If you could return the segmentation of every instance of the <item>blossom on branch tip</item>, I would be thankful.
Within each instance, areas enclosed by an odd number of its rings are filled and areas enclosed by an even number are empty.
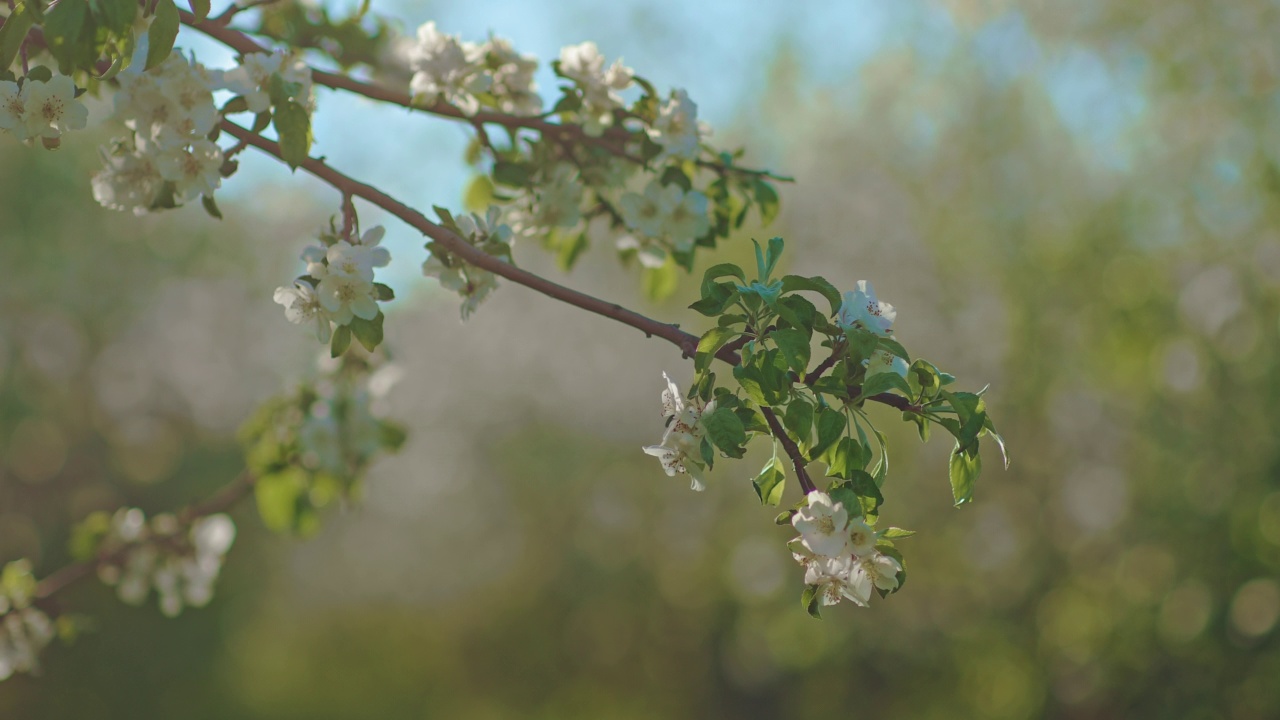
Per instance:
[[[218,86],[244,97],[250,112],[261,113],[266,111],[272,106],[272,77],[279,76],[281,84],[279,89],[284,91],[286,97],[310,110],[313,103],[311,94],[312,82],[310,69],[300,60],[277,50],[273,53],[259,52],[249,53],[243,57],[239,66],[214,76]]]
[[[655,180],[647,185],[642,194],[631,192],[625,193],[619,200],[620,211],[624,221],[629,228],[652,238],[662,237],[667,218],[683,199],[682,189],[674,185],[663,185]]]
[[[684,89],[673,90],[671,97],[660,109],[656,119],[648,130],[649,137],[662,146],[663,150],[658,159],[672,158],[683,159],[693,159],[698,156],[701,128],[697,119],[697,106],[688,96]]]
[[[691,489],[701,492],[705,487],[703,480],[704,464],[699,456],[705,431],[700,418],[716,409],[714,400],[704,407],[699,399],[686,399],[664,371],[663,376],[666,386],[661,395],[664,415],[668,418],[668,424],[660,444],[642,447],[644,453],[658,458],[667,475],[688,474],[691,480]]]
[[[906,379],[909,367],[905,360],[883,349],[876,349],[871,357],[863,362],[867,367],[866,377],[886,372],[893,372]]]
[[[220,171],[223,161],[222,150],[214,143],[206,139],[193,141],[189,148],[181,145],[165,149],[156,155],[155,163],[160,176],[164,179],[174,183],[174,194],[177,201],[184,202],[203,195],[212,197],[214,192],[221,184],[221,175]]]
[[[518,54],[509,40],[494,37],[480,47],[479,52],[485,67],[492,77],[488,91],[497,104],[497,109],[505,113],[520,115],[536,115],[542,111],[542,101],[533,78],[539,64],[534,56]]]
[[[21,85],[12,81],[0,81],[0,129],[8,132],[21,141],[39,138],[52,141],[58,138],[65,132],[82,129],[86,126],[88,114],[87,107],[75,97],[76,88],[70,77],[58,75],[46,82],[25,77]]]
[[[474,116],[480,108],[476,95],[489,89],[491,78],[481,71],[482,49],[473,44],[461,42],[457,36],[447,35],[438,31],[433,21],[420,26],[417,32],[417,42],[409,51],[410,66],[414,73],[409,84],[412,96],[430,102],[440,99],[455,106],[467,116]]]
[[[374,293],[373,283],[362,278],[332,273],[321,279],[316,289],[320,304],[337,325],[348,325],[355,316],[365,320],[371,320],[377,316],[379,311]]]
[[[287,320],[293,324],[315,323],[317,340],[322,343],[328,343],[332,335],[331,319],[320,303],[319,298],[314,288],[305,281],[297,280],[292,287],[280,287],[276,289],[273,298],[275,302],[284,306]]]
[[[613,111],[623,105],[618,92],[632,86],[634,75],[633,71],[622,64],[621,58],[606,70],[604,66],[605,60],[594,42],[585,42],[581,44],[562,48],[559,60],[559,74],[575,82],[583,93],[581,113],[584,117],[584,130],[588,135],[599,136],[613,121]]]
[[[847,552],[850,540],[848,529],[848,513],[841,503],[835,501],[826,493],[819,491],[813,491],[807,494],[807,506],[800,509],[792,517],[792,526],[801,533],[800,538],[803,545],[814,554],[827,557],[835,557]]]
[[[857,282],[856,289],[845,293],[842,305],[837,315],[837,323],[844,329],[856,328],[884,337],[892,334],[892,326],[896,317],[896,311],[892,305],[878,301],[873,289],[869,282],[862,280]]]

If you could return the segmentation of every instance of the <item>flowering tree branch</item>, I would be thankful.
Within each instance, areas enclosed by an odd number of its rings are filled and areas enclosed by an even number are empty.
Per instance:
[[[626,153],[622,146],[631,134],[621,128],[609,127],[599,136],[591,136],[578,124],[549,122],[539,117],[484,111],[470,115],[445,102],[417,103],[409,93],[358,80],[347,75],[311,68],[311,77],[316,84],[336,90],[344,90],[367,98],[442,117],[464,121],[476,127],[481,134],[485,124],[499,125],[510,130],[528,129],[553,138],[606,148],[616,156],[641,164],[645,162]],[[219,18],[200,20],[187,11],[178,10],[182,23],[226,45],[242,55],[271,52],[241,31],[229,27]],[[767,170],[741,167],[698,158],[696,165],[718,172],[760,177],[792,183],[794,178],[775,174]]]

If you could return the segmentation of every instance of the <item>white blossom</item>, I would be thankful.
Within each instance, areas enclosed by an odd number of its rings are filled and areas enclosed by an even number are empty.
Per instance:
[[[139,216],[149,211],[164,181],[153,157],[136,152],[131,141],[124,141],[102,149],[102,155],[104,167],[91,178],[93,197],[103,206],[112,209],[132,212]]]
[[[583,92],[583,105],[580,111],[584,118],[584,130],[590,135],[599,136],[613,121],[613,111],[623,104],[618,92],[632,86],[634,72],[623,65],[620,58],[606,70],[604,66],[605,60],[594,42],[585,42],[581,44],[562,48],[559,65],[560,74],[574,81]]]
[[[652,238],[658,238],[664,235],[668,217],[684,199],[682,190],[674,185],[663,185],[654,179],[645,188],[643,194],[631,192],[625,193],[619,200],[620,211],[624,221],[629,228]]]
[[[312,81],[310,69],[301,60],[279,51],[271,53],[255,52],[243,57],[240,65],[231,70],[223,72],[216,79],[219,86],[244,97],[251,113],[263,113],[271,107],[271,78],[278,74],[287,87],[293,84],[295,92],[289,93],[289,98],[310,110],[312,105]]]
[[[878,539],[873,529],[859,517],[849,518],[846,529],[849,540],[848,550],[855,556],[862,557],[873,553]]]
[[[456,221],[460,234],[474,244],[478,244],[489,241],[494,241],[505,244],[510,244],[513,238],[513,232],[511,228],[502,222],[502,209],[496,206],[489,206],[484,217],[474,213],[456,216]]]
[[[866,377],[886,372],[893,372],[906,379],[909,367],[905,360],[883,349],[876,349],[871,357],[864,361],[867,368]]]
[[[710,222],[708,215],[708,199],[703,193],[691,190],[680,195],[680,199],[670,211],[663,224],[663,231],[678,250],[687,251],[692,249],[695,240],[709,232]]]
[[[429,22],[418,28],[417,42],[409,52],[410,66],[414,73],[410,82],[411,95],[431,102],[440,98],[457,107],[467,116],[474,115],[480,108],[476,95],[489,89],[491,79],[482,70],[480,63],[483,59],[482,50],[474,44],[461,42],[458,37],[444,34],[437,30],[434,22]]]
[[[836,557],[848,552],[850,537],[848,529],[848,513],[842,503],[836,502],[826,493],[819,491],[811,491],[807,496],[807,506],[797,511],[792,517],[792,525],[800,534],[801,543],[809,550],[817,555],[827,557]]]
[[[667,475],[688,474],[691,479],[691,488],[696,491],[704,490],[703,475],[704,466],[700,456],[700,449],[705,430],[701,423],[702,416],[715,410],[714,401],[704,407],[699,399],[687,400],[664,371],[663,376],[666,386],[661,395],[664,415],[670,419],[660,444],[642,447],[644,453],[658,458]]]
[[[494,37],[482,46],[479,51],[491,75],[492,81],[488,91],[497,102],[498,109],[505,113],[520,115],[536,115],[542,111],[542,101],[533,78],[539,64],[534,56],[518,54],[509,40]]]
[[[359,279],[372,283],[374,276],[374,268],[387,266],[391,260],[388,249],[378,246],[385,231],[380,225],[368,231],[353,244],[340,240],[329,247],[325,253],[327,268],[325,276],[336,274]]]
[[[0,129],[8,132],[20,141],[24,141],[29,137],[26,119],[26,96],[19,84],[12,81],[0,81]]]
[[[75,98],[75,86],[70,77],[58,75],[45,82],[28,79],[24,82],[23,91],[25,95],[25,119],[28,137],[57,138],[65,131],[83,129],[86,125],[88,112],[84,104]]]
[[[651,138],[664,148],[658,160],[667,158],[686,159],[695,159],[699,153],[700,128],[697,118],[697,106],[688,96],[684,89],[673,90],[671,97],[659,110],[658,116],[648,131]]]
[[[461,318],[465,321],[472,315],[481,302],[489,296],[497,287],[497,278],[493,273],[475,266],[455,260],[452,264],[447,264],[435,254],[431,254],[421,267],[425,276],[437,279],[443,288],[457,293],[465,299],[461,307]]]
[[[273,298],[275,302],[284,306],[287,320],[295,324],[314,323],[316,330],[316,336],[319,342],[328,343],[331,337],[331,319],[320,303],[319,297],[313,287],[305,281],[297,280],[292,287],[278,287]]]
[[[155,158],[155,165],[161,177],[174,183],[174,196],[177,201],[182,202],[191,200],[202,195],[212,197],[221,182],[222,150],[214,143],[206,139],[197,139],[188,147],[179,145],[167,148],[158,153]]]
[[[868,281],[857,281],[856,289],[845,293],[843,303],[837,315],[837,324],[846,329],[855,328],[873,333],[880,336],[890,336],[897,311],[890,304],[878,301],[872,287]]]
[[[330,273],[320,280],[316,290],[321,306],[337,325],[348,325],[355,316],[365,320],[372,320],[379,312],[375,297],[373,284],[360,277],[355,277]]]

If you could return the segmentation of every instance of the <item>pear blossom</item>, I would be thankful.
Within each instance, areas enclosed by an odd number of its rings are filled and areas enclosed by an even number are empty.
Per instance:
[[[434,22],[428,22],[417,30],[417,43],[409,52],[410,66],[414,73],[409,84],[412,96],[431,102],[440,98],[457,107],[467,116],[473,116],[480,108],[476,95],[489,89],[492,79],[481,70],[482,50],[474,44],[461,42],[458,37],[444,34],[437,30]]]
[[[332,330],[330,317],[321,305],[319,297],[313,287],[305,281],[297,280],[292,287],[280,287],[276,289],[273,298],[275,302],[284,306],[287,320],[295,324],[314,323],[316,328],[316,336],[319,342],[326,343],[330,341]]]
[[[881,553],[877,553],[860,559],[855,570],[865,576],[868,582],[880,590],[889,591],[896,589],[898,585],[897,574],[902,571],[902,566],[894,557]]]
[[[666,228],[667,218],[684,199],[682,190],[674,185],[663,185],[655,180],[646,185],[642,195],[632,192],[625,193],[619,200],[620,211],[624,221],[629,228],[652,238],[663,237]]]
[[[26,132],[29,137],[58,138],[63,132],[82,129],[87,125],[88,110],[75,96],[75,85],[69,76],[58,75],[45,82],[28,79],[24,82]]]
[[[891,304],[878,301],[872,287],[869,282],[862,280],[857,282],[856,289],[845,293],[843,303],[837,315],[837,323],[844,329],[854,328],[870,332],[883,337],[891,335],[891,329],[896,317],[896,311]]]
[[[178,146],[168,148],[156,154],[155,165],[161,177],[174,183],[174,196],[180,202],[185,202],[201,195],[212,197],[215,190],[220,186],[223,157],[221,149],[214,143],[206,139],[200,139],[191,143],[190,147]]]
[[[663,231],[678,250],[685,251],[691,250],[696,239],[706,234],[710,228],[710,221],[708,215],[708,199],[702,192],[692,191],[681,193],[679,201],[671,209],[662,226]]]
[[[103,206],[111,209],[132,211],[136,216],[148,213],[164,181],[153,158],[137,152],[130,141],[122,141],[102,150],[104,168],[94,175],[91,180],[93,197]]]
[[[365,320],[371,320],[378,315],[379,310],[375,299],[373,283],[360,278],[331,273],[320,280],[316,290],[321,306],[337,325],[348,325],[355,316]]]
[[[18,83],[11,81],[0,81],[0,129],[8,132],[20,141],[24,141],[29,137],[26,116],[26,94]]]
[[[876,532],[860,518],[849,518],[846,529],[849,540],[848,550],[855,556],[862,557],[874,552],[877,540]]]
[[[492,77],[489,93],[497,102],[498,109],[505,113],[521,115],[536,115],[542,111],[542,101],[533,78],[539,64],[534,56],[518,54],[509,40],[495,37],[480,47],[479,52]]]
[[[340,240],[328,248],[325,254],[327,265],[327,275],[336,274],[359,279],[372,283],[374,275],[374,268],[387,266],[391,260],[388,249],[378,246],[385,233],[384,227],[378,226],[368,231],[353,244]]]
[[[697,119],[697,106],[683,89],[673,90],[671,97],[659,110],[658,116],[648,130],[649,136],[663,148],[658,160],[669,158],[682,159],[694,159],[698,155],[701,129]]]
[[[866,376],[870,377],[877,374],[887,372],[893,372],[906,379],[909,367],[905,360],[883,349],[876,349],[871,357],[864,361],[867,368]]]
[[[704,490],[703,475],[704,466],[700,456],[700,450],[705,431],[700,421],[703,415],[714,411],[715,405],[714,401],[704,407],[698,399],[686,400],[672,380],[663,372],[666,387],[662,393],[663,414],[670,420],[660,444],[642,447],[644,453],[658,458],[667,475],[688,474],[691,479],[691,488],[696,491]]]
[[[616,93],[631,86],[634,76],[633,71],[622,64],[621,58],[606,70],[603,56],[594,42],[585,42],[578,45],[562,48],[559,61],[559,73],[577,84],[583,94],[583,103],[580,111],[584,117],[584,129],[589,135],[598,136],[613,122],[613,111],[622,106],[622,98]]]
[[[263,113],[271,107],[271,78],[278,74],[287,87],[292,86],[297,90],[289,94],[290,99],[309,109],[313,103],[311,94],[312,82],[310,69],[300,60],[280,51],[271,53],[259,52],[249,53],[242,58],[240,66],[214,77],[220,87],[244,97],[250,112]]]
[[[848,528],[848,513],[842,503],[836,502],[826,493],[819,491],[811,491],[807,497],[807,506],[797,511],[792,517],[792,525],[801,534],[800,539],[805,548],[817,555],[827,557],[838,557],[848,552],[850,540],[850,534]]]
[[[461,318],[465,321],[472,315],[482,301],[488,297],[498,286],[496,276],[491,272],[455,259],[447,264],[438,254],[432,253],[423,264],[422,268],[424,276],[436,278],[443,288],[457,293],[465,299],[461,307]]]

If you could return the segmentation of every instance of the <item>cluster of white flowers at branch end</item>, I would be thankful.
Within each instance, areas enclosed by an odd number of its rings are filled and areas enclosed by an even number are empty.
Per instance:
[[[627,227],[641,235],[643,240],[630,240],[626,246],[639,248],[642,262],[648,265],[661,265],[665,260],[664,245],[653,241],[664,241],[679,252],[691,251],[697,239],[707,233],[710,227],[707,195],[695,190],[684,190],[676,184],[664,185],[655,179],[646,186],[643,193],[630,192],[623,194],[619,201],[622,217]]]
[[[583,128],[588,135],[599,136],[613,123],[615,110],[623,107],[623,100],[617,93],[630,87],[634,80],[634,72],[619,59],[606,69],[604,57],[594,42],[585,42],[578,45],[568,46],[561,50],[558,66],[559,74],[573,81],[583,92],[582,102]]]
[[[508,39],[492,37],[482,45],[463,41],[457,36],[441,33],[432,21],[418,28],[416,41],[408,52],[410,67],[413,73],[410,83],[411,94],[417,100],[429,103],[439,100],[452,104],[468,116],[474,116],[480,109],[482,99],[500,111],[520,115],[536,115],[542,110],[542,102],[533,79],[538,65],[534,57],[517,53]]]
[[[879,337],[892,337],[893,332],[892,327],[896,319],[896,310],[892,305],[878,300],[872,287],[868,281],[861,280],[856,282],[856,289],[845,293],[842,305],[836,317],[837,324],[847,332],[852,331],[868,332]],[[908,366],[905,360],[883,349],[877,349],[868,360],[864,361],[868,377],[883,372],[893,372],[905,378],[908,371]]]
[[[158,206],[169,207],[203,196],[210,198],[220,185],[224,153],[209,137],[217,125],[220,116],[213,103],[214,76],[201,65],[175,51],[159,66],[144,72],[126,72],[118,76],[120,87],[115,96],[113,120],[132,132],[114,140],[102,149],[104,168],[92,178],[93,195],[99,203],[111,209],[128,210],[140,215]]]
[[[350,325],[355,318],[371,322],[380,312],[377,301],[389,298],[389,288],[374,281],[374,269],[390,264],[390,252],[379,245],[386,231],[382,226],[375,226],[353,241],[326,235],[321,235],[321,244],[307,247],[300,257],[307,265],[307,274],[295,280],[292,287],[280,287],[275,290],[274,300],[285,307],[286,319],[295,324],[314,324],[318,341],[328,343],[334,326]]]
[[[13,136],[20,141],[33,142],[38,137],[45,148],[54,149],[59,146],[62,133],[86,127],[88,114],[86,106],[76,98],[76,87],[69,76],[56,75],[46,81],[27,77],[18,82],[0,80],[0,130]]]
[[[807,497],[807,506],[800,509],[792,516],[792,524],[801,535],[791,541],[794,559],[805,569],[805,584],[815,588],[821,605],[834,605],[847,598],[859,606],[867,606],[873,589],[891,591],[898,587],[898,574],[903,568],[896,559],[876,550],[876,532],[859,517],[850,517],[842,503],[834,501],[827,493],[812,490]]]
[[[262,113],[268,110],[272,104],[272,79],[278,77],[277,100],[292,100],[308,110],[314,110],[311,69],[300,59],[280,51],[270,53],[254,52],[243,57],[239,66],[227,71],[216,71],[211,74],[215,88],[228,90],[244,98],[249,112]]]
[[[46,613],[32,605],[36,584],[27,561],[19,560],[7,564],[0,576],[0,682],[19,672],[35,672],[39,670],[38,656],[57,635],[55,624]]]
[[[715,410],[715,400],[705,405],[698,399],[686,399],[664,371],[663,376],[667,386],[662,393],[663,416],[667,418],[667,428],[659,445],[645,446],[642,450],[647,454],[658,458],[667,475],[688,474],[691,480],[691,488],[696,491],[704,490],[703,473],[706,466],[701,455],[705,429],[701,421],[703,416]]]
[[[158,514],[148,522],[142,511],[136,508],[121,508],[111,519],[109,530],[100,546],[99,555],[108,558],[98,565],[98,576],[105,583],[116,587],[117,595],[124,603],[141,605],[154,587],[158,595],[161,612],[168,617],[176,617],[185,606],[203,607],[212,599],[213,589],[225,556],[235,539],[236,529],[230,517],[222,513],[196,518],[185,531],[177,518],[170,514]]]
[[[426,245],[431,254],[422,266],[423,275],[438,279],[443,288],[457,293],[464,301],[461,307],[461,317],[465,322],[476,309],[497,287],[497,278],[493,273],[459,259],[437,243],[433,242]],[[498,207],[490,207],[483,218],[476,214],[458,216],[453,221],[458,232],[464,240],[492,255],[510,260],[512,242],[514,234],[510,226],[502,222],[501,212]]]

